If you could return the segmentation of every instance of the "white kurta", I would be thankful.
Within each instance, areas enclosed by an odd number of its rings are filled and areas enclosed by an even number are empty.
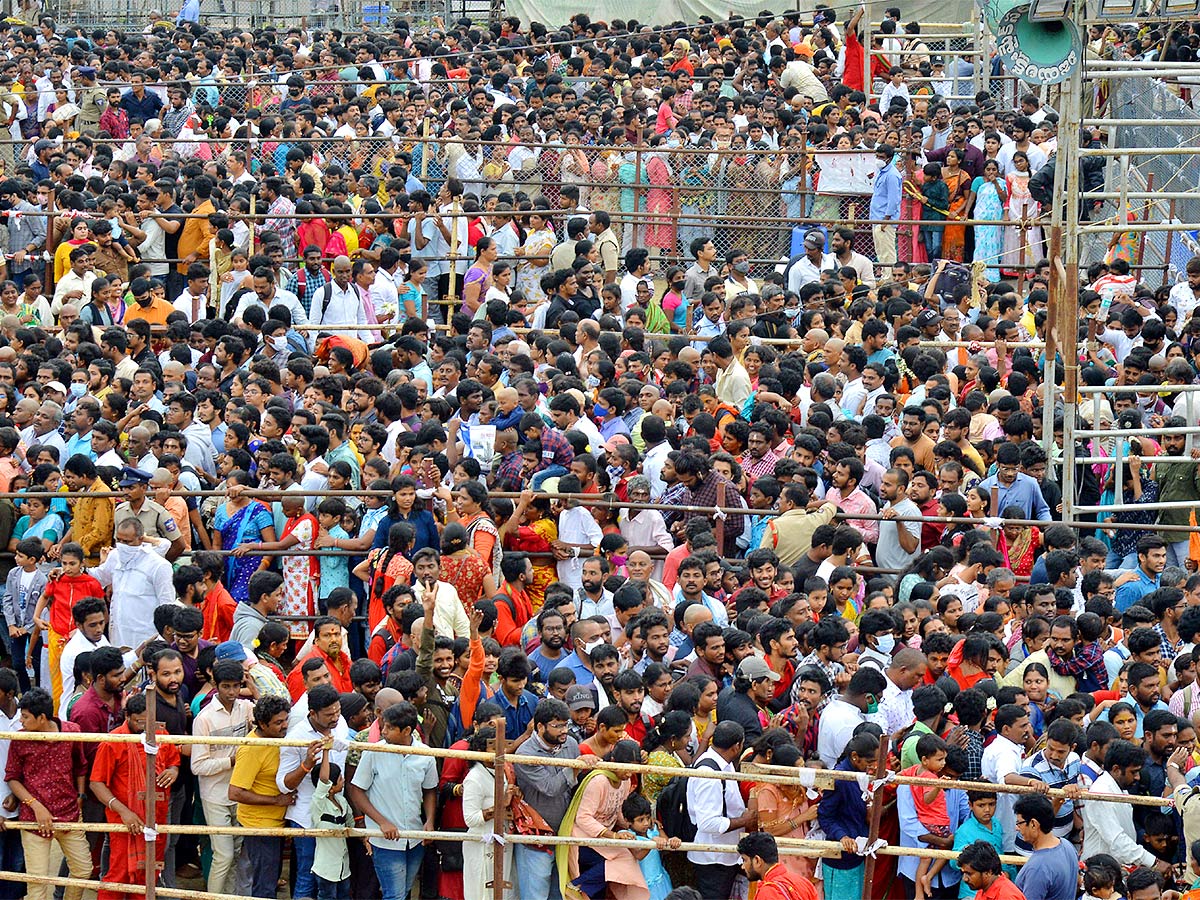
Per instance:
[[[495,780],[492,771],[482,764],[474,764],[463,781],[463,814],[468,833],[472,835],[489,835],[494,833],[494,821],[483,819],[483,811],[494,807]],[[465,900],[482,900],[493,895],[486,885],[494,880],[494,844],[471,841],[466,841],[462,844],[463,852],[463,887]],[[502,848],[500,852],[504,853],[505,880],[510,880],[511,856]]]
[[[176,603],[171,564],[148,543],[136,547],[117,544],[100,565],[88,570],[103,586],[112,588],[109,630],[110,639],[115,646],[134,648],[157,635],[153,620],[154,611],[158,606]]]

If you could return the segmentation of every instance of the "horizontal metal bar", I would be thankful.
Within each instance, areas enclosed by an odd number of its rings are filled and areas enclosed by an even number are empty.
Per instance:
[[[1077,506],[1072,509],[1077,513],[1120,512],[1145,511],[1185,509],[1194,509],[1197,505],[1195,501],[1170,501],[1139,504],[1113,504],[1091,507]],[[1154,530],[1154,524],[1142,526],[1148,530]]]
[[[1126,393],[1139,391],[1152,386],[1144,385],[1121,385],[1103,386],[1081,385],[1077,389],[1080,394],[1102,394],[1110,392],[1122,392]],[[1200,392],[1200,384],[1190,384],[1186,385],[1172,385],[1168,388],[1173,392]],[[1156,390],[1163,386],[1153,385]]]
[[[1200,461],[1188,456],[1172,456],[1158,455],[1153,457],[1143,456],[1142,461],[1147,464],[1170,463],[1187,463],[1200,464]],[[1115,457],[1076,457],[1074,461],[1078,464],[1110,464],[1117,461]]]
[[[1182,427],[1178,428],[1169,428],[1153,429],[1145,428],[1138,430],[1131,429],[1111,430],[1075,430],[1075,436],[1083,438],[1108,437],[1126,437],[1200,434],[1200,427]]]

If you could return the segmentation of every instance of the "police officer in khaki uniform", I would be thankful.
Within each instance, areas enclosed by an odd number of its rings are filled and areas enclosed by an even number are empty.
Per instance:
[[[147,497],[147,487],[152,477],[150,473],[127,465],[122,471],[119,487],[124,490],[127,500],[116,507],[114,515],[114,537],[122,522],[130,518],[137,518],[142,523],[146,537],[169,541],[170,546],[165,555],[172,562],[184,549],[183,536],[173,516],[161,505]]]

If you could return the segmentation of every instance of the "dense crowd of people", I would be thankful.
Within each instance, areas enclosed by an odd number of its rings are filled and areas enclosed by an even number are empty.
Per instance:
[[[61,873],[69,900],[98,878],[104,900],[151,877],[249,897],[479,900],[500,870],[521,900],[708,900],[859,897],[1147,900],[1190,889],[1198,876],[1200,580],[1191,543],[1200,476],[1185,428],[1195,425],[1200,257],[1174,286],[1144,283],[1123,240],[1080,283],[1081,383],[1108,389],[1079,406],[1084,422],[1113,435],[1080,441],[1074,493],[1064,505],[1105,508],[1086,525],[1062,522],[1062,390],[1043,381],[1048,273],[1037,218],[1054,162],[1056,115],[1030,94],[1011,109],[958,92],[966,57],[944,58],[889,9],[864,57],[862,9],[644,29],[637,22],[410,26],[358,33],[203,28],[193,0],[171,21],[123,32],[0,23],[0,101],[11,133],[0,190],[0,575],[0,732],[38,735],[0,741],[0,897],[49,898]],[[871,154],[871,235],[850,227],[805,147]],[[547,760],[508,766],[501,809],[490,763],[405,749],[496,750]],[[141,735],[152,733],[257,741],[189,744],[69,740],[68,733]],[[1161,37],[1150,28],[1093,32],[1093,41],[1136,57]],[[796,769],[795,781],[711,778],[754,763]],[[877,856],[872,837],[897,846],[960,851],[954,859]],[[837,842],[833,857],[789,855],[795,837]],[[503,841],[503,833],[585,839],[555,846]],[[217,829],[201,837],[147,830],[197,822]],[[1161,798],[1161,803],[1100,802],[1088,793]],[[651,769],[561,766],[584,757]],[[63,828],[77,821],[121,826],[109,832]]]

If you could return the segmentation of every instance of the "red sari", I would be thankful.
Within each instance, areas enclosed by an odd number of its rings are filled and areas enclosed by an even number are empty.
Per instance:
[[[454,585],[463,604],[469,613],[475,602],[482,598],[485,578],[492,572],[491,568],[475,550],[470,550],[460,557],[445,554],[441,559],[441,577],[444,582]]]

